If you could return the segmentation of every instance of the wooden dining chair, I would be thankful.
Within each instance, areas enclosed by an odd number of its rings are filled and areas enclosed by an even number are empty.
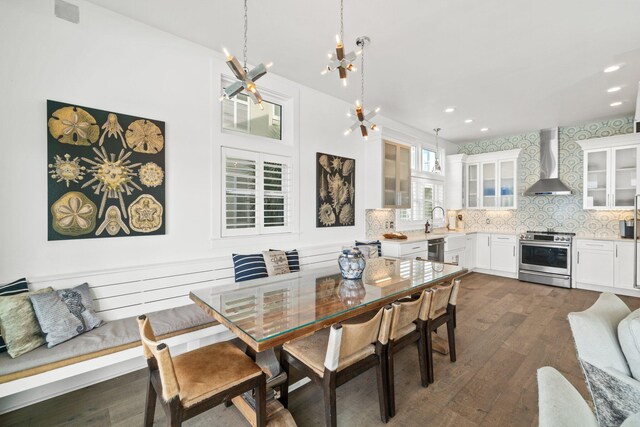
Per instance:
[[[455,331],[454,323],[455,321],[455,309],[457,300],[458,288],[460,283],[460,279],[454,279],[451,283],[445,286],[436,286],[430,289],[432,295],[425,329],[428,374],[430,383],[434,383],[433,350],[433,342],[432,335],[441,326],[446,324],[448,338],[449,354],[451,362],[456,362]]]
[[[389,416],[393,417],[395,413],[394,355],[402,349],[413,343],[417,343],[421,382],[423,387],[428,387],[429,383],[426,337],[426,326],[428,318],[428,313],[432,296],[430,290],[424,290],[417,299],[402,300],[393,303],[390,327],[388,349],[387,353],[389,397]]]
[[[377,371],[377,385],[381,420],[386,423],[389,418],[386,354],[390,321],[392,312],[391,305],[383,308],[369,320],[359,323],[339,323],[309,336],[285,343],[281,353],[281,363],[287,375],[287,381],[281,389],[281,401],[284,407],[288,407],[288,388],[290,365],[299,370],[323,388],[326,426],[335,427],[337,423],[336,398],[336,388],[375,366]]]
[[[144,423],[145,427],[149,427],[153,425],[156,402],[159,394],[161,404],[165,412],[169,426],[180,426],[182,422],[246,392],[255,390],[256,414],[256,426],[262,427],[266,426],[266,375],[252,359],[230,342],[223,342],[203,347],[172,358],[167,344],[157,342],[148,318],[143,314],[138,319],[143,351],[149,368],[149,376]]]

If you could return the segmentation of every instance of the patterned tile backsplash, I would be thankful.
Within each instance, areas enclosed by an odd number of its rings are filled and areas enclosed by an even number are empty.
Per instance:
[[[582,150],[576,141],[633,132],[633,117],[620,118],[559,129],[560,151],[560,179],[574,191],[571,196],[522,196],[522,192],[539,179],[540,163],[539,135],[538,131],[469,143],[459,146],[459,153],[476,154],[522,148],[519,160],[518,203],[518,210],[498,211],[469,209],[458,211],[464,217],[459,227],[475,231],[498,231],[519,233],[529,230],[539,230],[554,229],[558,231],[574,232],[580,237],[614,237],[618,235],[618,220],[632,218],[632,211],[606,211],[584,210],[582,201],[583,155]],[[375,239],[392,230],[388,226],[395,221],[395,211],[382,209],[378,210],[366,210],[366,239]],[[421,229],[414,232],[421,233]]]
[[[482,231],[511,231],[519,233],[528,230],[538,230],[553,229],[560,231],[574,232],[583,237],[615,237],[618,233],[618,220],[632,218],[632,211],[606,211],[584,210],[582,198],[583,184],[583,153],[576,141],[633,132],[633,117],[626,117],[577,126],[559,128],[560,150],[560,165],[559,172],[561,180],[571,188],[573,194],[569,196],[521,196],[522,192],[539,179],[540,162],[539,135],[537,131],[523,134],[484,140],[459,146],[459,153],[476,154],[522,148],[519,160],[518,209],[510,211],[475,210],[471,209],[459,211],[463,216],[464,228]]]

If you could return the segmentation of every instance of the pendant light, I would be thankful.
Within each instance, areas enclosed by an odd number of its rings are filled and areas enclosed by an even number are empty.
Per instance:
[[[437,174],[441,174],[442,173],[442,169],[439,160],[439,131],[441,131],[441,128],[436,128],[435,130],[434,128],[436,139],[436,149],[435,160],[433,170],[432,172]]]
[[[267,69],[273,64],[270,63],[266,65],[262,63],[248,71],[247,62],[247,43],[248,21],[248,13],[247,0],[244,0],[244,33],[243,37],[244,41],[243,50],[243,64],[241,65],[235,56],[231,55],[224,47],[223,50],[226,56],[226,62],[233,73],[237,80],[233,83],[227,86],[224,90],[220,100],[233,98],[243,91],[250,97],[254,104],[257,104],[263,110],[262,98],[254,82],[267,73]]]
[[[336,35],[336,54],[335,59],[332,53],[328,55],[331,62],[329,64],[321,73],[323,75],[335,70],[338,70],[339,76],[345,87],[347,83],[347,71],[357,71],[353,63],[357,59],[357,54],[353,52],[350,52],[345,55],[343,42],[344,38],[343,13],[343,0],[340,0],[340,31],[339,35]]]
[[[379,130],[376,124],[370,121],[380,111],[380,107],[379,107],[365,115],[364,102],[365,99],[364,94],[365,89],[364,60],[365,57],[364,52],[365,48],[370,42],[370,38],[366,36],[362,36],[357,39],[356,43],[361,49],[361,100],[357,100],[355,109],[348,113],[348,117],[356,116],[356,121],[350,128],[345,131],[345,135],[347,135],[359,127],[362,135],[366,141],[368,137],[368,128],[372,130]]]

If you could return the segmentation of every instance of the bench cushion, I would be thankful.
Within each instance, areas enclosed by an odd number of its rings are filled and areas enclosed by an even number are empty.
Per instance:
[[[49,349],[44,345],[13,360],[7,353],[0,354],[0,383],[3,383],[43,372],[138,346],[141,342],[138,327],[135,317],[131,317],[106,323],[102,326]],[[148,314],[157,337],[161,339],[213,325],[215,321],[194,304],[160,311]]]

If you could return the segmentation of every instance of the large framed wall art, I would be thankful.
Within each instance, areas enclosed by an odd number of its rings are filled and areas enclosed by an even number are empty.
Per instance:
[[[316,227],[320,228],[342,226],[353,226],[355,222],[355,160],[348,158],[320,153],[316,153]]]
[[[48,240],[59,240],[135,236],[165,234],[165,122],[49,100],[47,104]]]

